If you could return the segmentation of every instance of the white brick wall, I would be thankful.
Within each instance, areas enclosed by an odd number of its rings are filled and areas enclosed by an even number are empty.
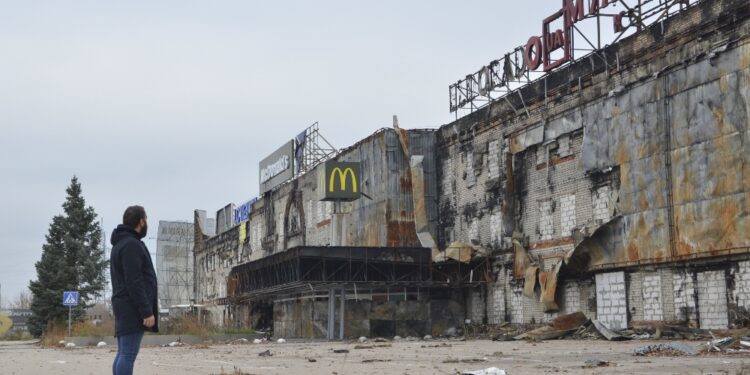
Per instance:
[[[660,321],[664,320],[661,283],[661,278],[659,273],[653,273],[644,275],[642,285],[643,304],[644,320],[649,321]]]
[[[465,178],[466,178],[465,182],[467,188],[473,187],[476,183],[477,178],[474,172],[474,154],[471,152],[466,152],[465,155]]]
[[[728,328],[727,290],[725,272],[721,270],[715,271],[702,272],[697,274],[698,304],[701,328],[706,329],[724,329]]]
[[[508,301],[509,303],[508,308],[510,311],[510,323],[519,324],[524,323],[524,319],[523,306],[524,302],[522,292],[523,294],[523,287],[519,283],[513,286],[509,286],[509,297]]]
[[[495,140],[490,142],[489,141],[488,152],[488,159],[489,179],[495,179],[500,177],[501,158],[502,148],[500,140]]]
[[[626,274],[628,297],[628,301],[629,317],[631,321],[644,321],[643,304],[643,294],[642,287],[644,272],[630,272]]]
[[[738,262],[738,272],[735,273],[735,287],[734,292],[735,300],[739,306],[750,310],[750,261]]]
[[[692,273],[681,271],[675,271],[673,276],[674,284],[674,299],[676,319],[684,321],[693,320],[697,320],[697,311],[695,301],[695,288]]]
[[[547,162],[547,154],[548,156],[547,146],[541,145],[537,148],[536,153],[536,164],[538,165],[543,164]]]
[[[571,155],[570,138],[569,133],[558,138],[557,142],[558,144],[558,148],[557,153],[559,157],[565,157]]]
[[[503,231],[503,218],[502,211],[494,212],[490,217],[490,243],[494,246],[499,248],[502,244]]]
[[[473,219],[469,227],[468,234],[468,243],[470,243],[474,241],[480,242],[480,223],[479,219]]]
[[[563,297],[564,313],[569,314],[574,313],[582,310],[581,307],[581,287],[578,283],[574,282],[566,282],[565,284]]]
[[[572,194],[560,198],[560,203],[561,207],[560,212],[561,232],[561,236],[568,237],[572,235],[571,231],[576,225],[576,196]]]
[[[624,272],[615,272],[611,273],[596,274],[597,310],[597,316],[599,321],[603,323],[609,328],[617,330],[627,328],[627,302],[625,276]]]
[[[498,272],[498,276],[497,280],[489,285],[491,298],[489,302],[491,308],[488,312],[488,320],[490,324],[500,324],[505,322],[506,303],[505,294],[506,277],[507,271],[502,269]]]
[[[469,291],[467,298],[467,305],[468,309],[467,316],[473,323],[478,323],[480,324],[484,322],[485,304],[482,291],[476,288]]]
[[[595,195],[594,193],[593,201],[594,221],[605,222],[609,221],[610,217],[609,209],[610,191],[610,186],[602,186],[597,189]]]
[[[540,240],[551,240],[554,235],[554,225],[552,211],[552,201],[548,200],[539,202],[539,211],[540,215],[539,226],[539,232]]]

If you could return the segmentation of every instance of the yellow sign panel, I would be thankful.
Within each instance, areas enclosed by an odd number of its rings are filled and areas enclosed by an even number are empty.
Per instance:
[[[353,169],[349,167],[345,168],[342,172],[342,169],[336,166],[331,173],[329,183],[329,192],[341,191],[346,192],[347,190],[347,177],[351,176],[351,190],[354,194],[358,192],[357,177]],[[338,190],[335,184],[336,180],[334,179],[338,176],[339,181]]]
[[[323,193],[322,200],[333,201],[353,201],[361,198],[360,177],[362,168],[360,162],[347,162],[329,161],[324,164],[322,172],[320,183]]]
[[[0,336],[1,336],[8,332],[12,326],[12,322],[11,319],[4,315],[5,314],[0,313]]]
[[[245,222],[244,222],[240,224],[239,231],[239,243],[242,244],[246,241],[247,237],[247,226],[246,228],[247,223]]]

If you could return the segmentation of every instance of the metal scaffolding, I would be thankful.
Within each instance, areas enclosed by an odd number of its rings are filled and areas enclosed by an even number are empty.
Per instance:
[[[297,171],[296,175],[301,175],[311,170],[321,163],[329,159],[337,154],[338,150],[334,148],[320,132],[318,122],[315,122],[298,135],[295,139],[295,143],[296,147],[295,156],[297,164]]]
[[[159,287],[159,296],[160,308],[165,309],[172,307],[170,306],[189,304],[193,298],[193,261],[194,227],[192,223],[186,222],[174,222],[160,221],[157,236],[156,260],[157,276]]]

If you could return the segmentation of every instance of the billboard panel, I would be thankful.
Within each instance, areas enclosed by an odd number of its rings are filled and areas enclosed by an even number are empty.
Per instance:
[[[291,140],[272,154],[260,162],[259,168],[260,194],[264,193],[285,182],[294,177],[294,140]]]

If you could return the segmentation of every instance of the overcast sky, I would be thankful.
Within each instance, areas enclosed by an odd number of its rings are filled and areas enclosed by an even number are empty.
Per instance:
[[[159,220],[192,220],[193,209],[207,209],[210,215],[229,202],[242,203],[258,194],[257,162],[316,120],[324,136],[341,149],[383,127],[391,126],[392,115],[398,115],[402,128],[435,128],[452,120],[448,107],[448,85],[541,33],[541,20],[560,8],[560,0],[528,1],[486,0],[450,1],[202,1],[66,1],[0,0],[0,204],[0,281],[5,304],[35,279],[34,263],[39,259],[51,217],[61,213],[66,189],[73,175],[79,176],[85,198],[104,221],[104,229],[109,234],[129,204],[145,205],[154,237]],[[147,242],[155,252],[155,240]]]

